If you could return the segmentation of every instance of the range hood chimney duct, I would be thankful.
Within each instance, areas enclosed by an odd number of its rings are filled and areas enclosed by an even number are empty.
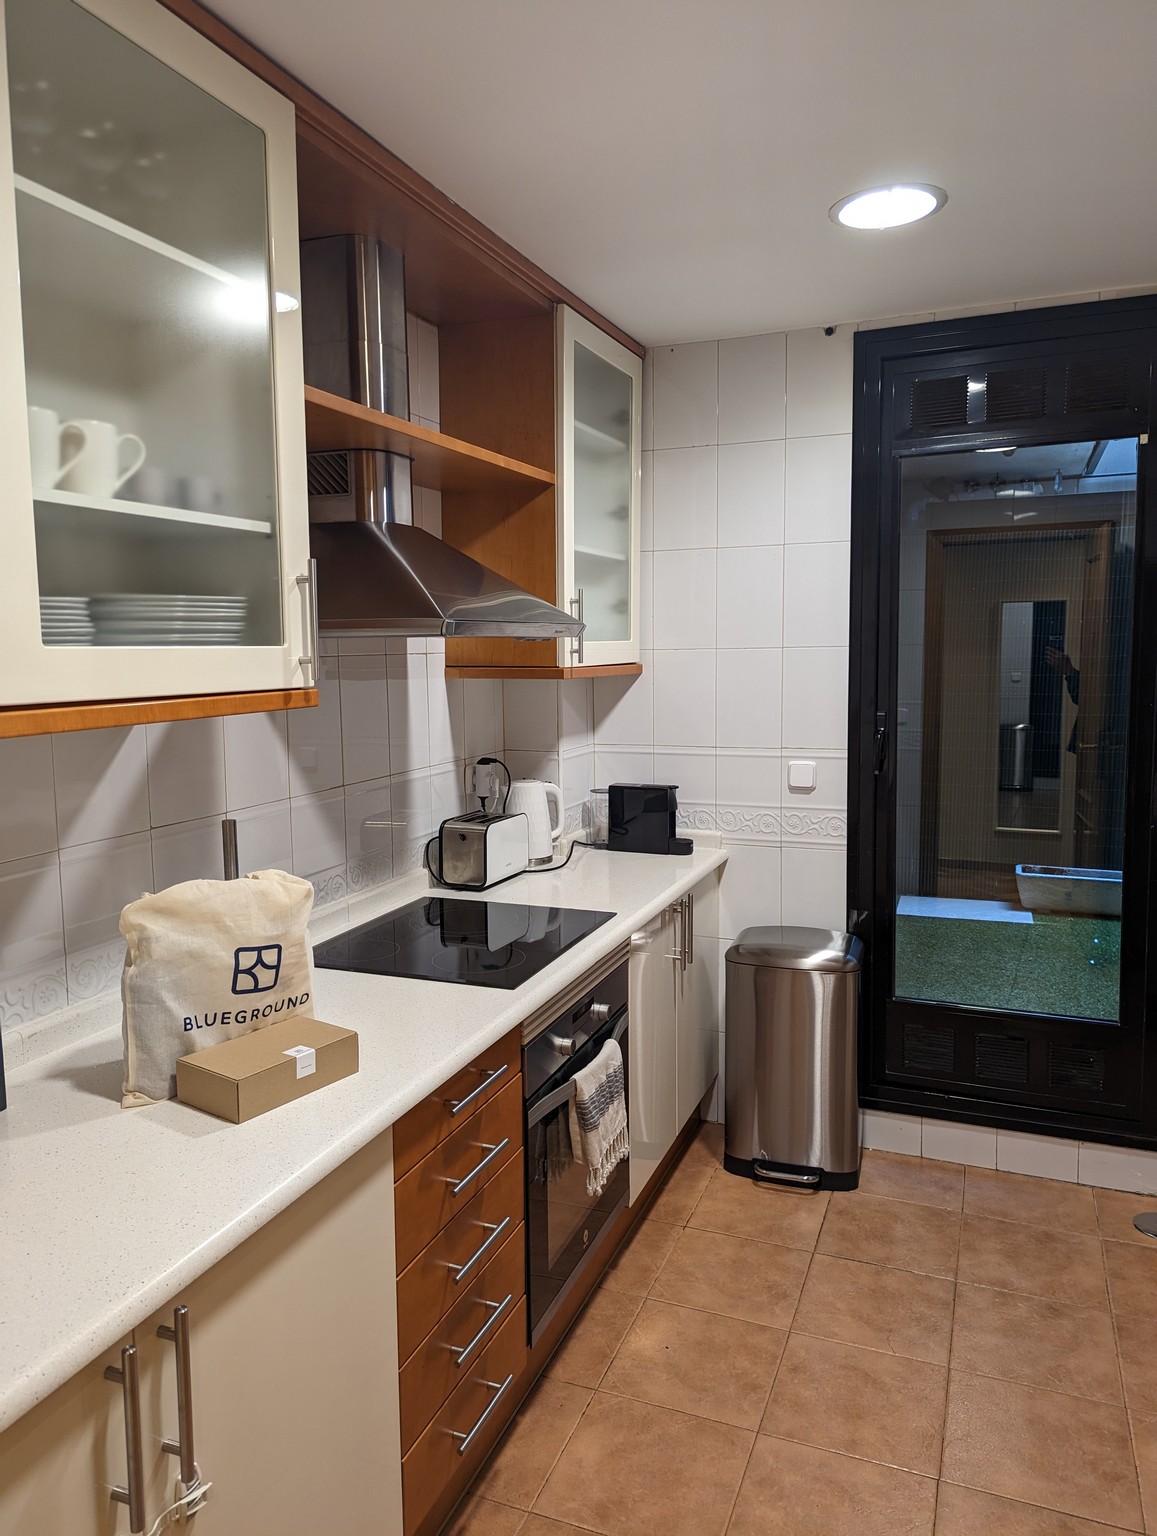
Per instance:
[[[311,553],[318,565],[319,627],[324,634],[381,633],[416,636],[500,637],[533,640],[578,636],[584,626],[571,615],[528,592],[413,523],[410,462],[402,456],[375,450],[353,448],[308,455]],[[350,235],[302,242],[303,321],[306,383],[404,419],[409,417],[403,265],[400,253],[369,237]]]

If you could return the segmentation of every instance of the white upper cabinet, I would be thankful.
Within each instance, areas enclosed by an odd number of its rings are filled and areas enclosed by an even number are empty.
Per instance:
[[[556,459],[560,531],[558,550],[559,605],[581,615],[587,627],[581,641],[560,641],[560,665],[567,666],[636,663],[640,658],[639,576],[641,485],[641,360],[582,317],[563,306],[558,309],[556,354],[558,366],[559,434]]]
[[[5,559],[0,705],[276,689],[311,685],[307,515],[298,266],[294,107],[152,0],[3,0],[5,84],[10,111],[0,117],[0,450],[7,491],[0,511]]]

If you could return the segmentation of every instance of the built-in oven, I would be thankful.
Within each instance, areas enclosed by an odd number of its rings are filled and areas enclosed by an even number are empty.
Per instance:
[[[587,1195],[587,1167],[573,1158],[569,1126],[569,1110],[575,1092],[574,1075],[597,1056],[608,1039],[616,1040],[622,1050],[625,1077],[628,1069],[628,964],[615,956],[603,975],[588,976],[557,1001],[558,1014],[532,1020],[524,1032],[523,1067],[525,1096],[529,1329],[532,1344],[596,1255],[613,1221],[629,1200],[629,1160],[619,1162],[599,1196]]]

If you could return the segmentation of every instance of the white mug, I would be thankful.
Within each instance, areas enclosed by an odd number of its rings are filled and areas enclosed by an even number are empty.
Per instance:
[[[76,430],[70,434],[74,440],[79,439],[70,457],[62,463],[62,427],[57,413],[49,408],[37,406],[28,406],[28,415],[32,481],[35,488],[54,488],[76,461],[83,449],[86,440],[83,429],[78,424]]]
[[[71,431],[84,434],[84,442],[80,451],[62,475],[59,482],[62,489],[97,498],[110,497],[142,467],[147,451],[142,440],[133,433],[119,434],[114,423],[93,419],[67,421],[61,429],[63,438]],[[119,466],[121,444],[136,444],[136,451],[129,466],[122,471]]]

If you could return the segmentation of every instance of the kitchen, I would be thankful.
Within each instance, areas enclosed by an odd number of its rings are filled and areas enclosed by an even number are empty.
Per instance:
[[[417,102],[394,122],[378,128],[371,99],[348,94],[318,43],[259,7],[220,7],[222,15],[269,56],[370,128],[374,138],[430,176],[430,181],[356,140],[362,170],[332,170],[351,147],[317,105],[307,131],[298,130],[300,206],[312,210],[308,237],[348,233],[326,204],[365,197],[366,165],[378,178],[390,215],[382,214],[381,237],[399,225],[397,208],[412,209],[417,251],[406,252],[408,432],[378,425],[355,442],[352,415],[314,397],[304,423],[287,409],[287,377],[279,372],[276,471],[243,462],[258,490],[276,480],[278,494],[301,509],[298,522],[285,521],[277,554],[285,619],[295,629],[279,646],[246,644],[236,657],[210,651],[138,649],[126,685],[124,651],[40,646],[36,620],[35,559],[57,559],[63,542],[52,528],[33,546],[30,518],[13,519],[11,557],[13,678],[34,679],[41,691],[4,702],[60,711],[0,742],[0,770],[7,791],[0,814],[3,1038],[10,1096],[4,1119],[6,1231],[40,1236],[5,1279],[5,1332],[18,1331],[21,1393],[15,1421],[46,1393],[36,1382],[50,1357],[58,1359],[48,1391],[131,1332],[500,1037],[519,1025],[549,997],[508,996],[504,1011],[485,996],[469,1004],[454,990],[454,1010],[437,1020],[421,983],[399,980],[410,1022],[403,1037],[373,1025],[374,983],[368,978],[317,979],[318,1017],[349,1024],[360,1036],[363,1066],[355,1079],[320,1092],[300,1120],[302,1139],[277,1134],[287,1110],[224,1135],[252,1136],[252,1163],[227,1199],[236,1205],[228,1239],[208,1190],[225,1177],[208,1146],[222,1128],[174,1104],[157,1110],[113,1112],[121,1086],[110,1032],[119,1024],[120,908],[145,892],[221,873],[221,818],[235,820],[241,871],[280,867],[310,880],[316,901],[312,935],[319,943],[352,924],[404,905],[429,889],[420,870],[423,848],[445,818],[466,809],[465,777],[479,758],[500,757],[515,780],[542,779],[561,785],[566,836],[582,835],[595,787],[625,781],[679,784],[680,835],[694,835],[693,863],[662,858],[645,878],[605,869],[612,856],[579,847],[560,875],[527,874],[494,894],[501,901],[615,912],[601,939],[592,934],[554,964],[551,991],[575,981],[606,953],[717,874],[712,861],[727,856],[717,895],[699,901],[691,975],[708,988],[708,1024],[715,1063],[723,1063],[722,954],[742,929],[778,921],[843,930],[847,923],[849,491],[853,436],[852,374],[856,334],[870,337],[869,326],[948,319],[964,306],[987,316],[1017,306],[1030,315],[1042,302],[1123,301],[1155,289],[1142,239],[1109,252],[1078,230],[1065,258],[1060,238],[1012,245],[965,240],[961,224],[948,222],[964,204],[976,168],[921,159],[828,166],[831,197],[793,185],[788,218],[795,245],[817,249],[814,273],[779,278],[791,301],[742,310],[719,253],[699,230],[660,230],[667,248],[680,254],[658,268],[617,241],[596,240],[547,260],[532,241],[537,216],[517,222],[504,205],[454,178],[464,173],[438,158],[454,147],[434,142],[433,128]],[[446,638],[430,629],[402,636],[382,628],[327,638],[323,624],[311,666],[306,588],[295,585],[306,566],[306,452],[389,445],[414,461],[413,522],[517,580],[547,499],[553,534],[554,494],[543,475],[556,461],[553,310],[556,304],[585,320],[641,365],[636,649],[634,660],[605,660],[595,649],[559,653],[560,642]],[[969,1211],[984,1168],[1070,1185],[1072,1209],[1057,1224],[1087,1245],[1105,1231],[1109,1209],[1088,1187],[1153,1192],[1152,1153],[1129,1139],[1043,1133],[888,1103],[887,1089],[863,1112],[865,1158],[862,1192],[924,1218],[922,1206]],[[723,1216],[709,1214],[720,1185],[711,1185],[720,1158],[711,1130],[691,1144],[639,1232],[646,1242],[703,1250],[703,1232],[716,1233],[715,1254],[739,1265],[738,1250],[767,1230],[767,1208]],[[1001,1499],[1044,1507],[1042,1531],[1081,1518],[1120,1528],[1140,1529],[1140,1505],[945,1473],[944,1489],[986,1489],[969,1495],[944,1492],[934,1515],[920,1502],[905,1518],[913,1529],[997,1528]],[[863,256],[824,215],[837,196],[893,173],[944,182],[950,202],[927,226],[866,240],[898,243]],[[502,1461],[478,1485],[484,1502],[463,1518],[542,1536],[554,1525],[618,1531],[651,1528],[660,1510],[580,1514],[557,1490],[529,1515],[544,1493],[529,1469],[519,1479]],[[43,394],[61,417],[106,418],[133,430],[178,487],[138,493],[136,501],[214,518],[222,497],[230,484],[226,454],[210,487],[190,483],[207,471],[182,462],[162,426],[148,429],[123,406],[125,383],[102,402]],[[1117,1448],[1127,1416],[1144,1495],[1144,1430],[1150,1421],[1142,1386],[1130,1387],[1129,1370],[1140,1370],[1125,1325],[1135,1329],[1148,1307],[1123,1308],[1118,1319],[1126,1391],[1073,1389],[1080,1404],[1099,1395],[1117,1416],[1103,1430]],[[663,1407],[621,1432],[649,1444],[683,1412],[729,1468],[739,1455],[737,1436],[751,1438],[746,1411],[741,1428],[717,1429],[727,1406],[695,1415],[695,1399],[659,1394]],[[66,490],[36,523],[59,520],[84,556],[99,563],[98,586],[85,586],[72,564],[52,591],[114,591],[125,584],[96,544],[119,547],[109,530],[125,514],[104,509],[96,541],[81,527]],[[26,1214],[48,1209],[31,1178],[51,1161],[53,1127],[74,1143],[88,1181],[78,1185],[75,1208],[57,1206],[47,1229]],[[595,1434],[584,1399],[603,1380],[593,1369],[553,1365],[538,1392],[561,1437],[569,1414]],[[640,1257],[619,1259],[619,1287],[611,1277],[595,1296],[603,1314],[613,1314],[615,1331],[631,1307],[615,1299],[649,1292],[656,1282],[676,1294]],[[268,111],[270,208],[284,220],[284,119],[254,95],[233,108],[257,122]],[[922,1486],[939,1469],[896,1453],[800,1438],[830,1462],[900,1466]],[[17,154],[71,119],[60,99],[12,106]],[[265,623],[258,594],[272,543],[241,530],[228,534],[253,605],[253,623]],[[299,104],[303,90],[183,3],[171,7]],[[152,1258],[132,1244],[100,1238],[101,1216],[118,1210],[156,1233]],[[698,1509],[690,1529],[723,1529],[746,1465]],[[109,1436],[107,1465],[123,1477],[123,1424],[110,1418],[120,1394],[108,1382],[94,1388]],[[821,1233],[809,1231],[825,1204],[815,1199],[812,1216],[795,1216],[797,1243],[771,1237],[765,1260],[781,1259],[781,1249],[831,1251]],[[161,1147],[200,1149],[194,1191],[172,1202],[173,1162],[164,1165]],[[1124,197],[1114,177],[1090,177],[1095,198],[1088,225],[1119,219]],[[149,547],[148,560],[187,559],[184,570],[203,569],[204,549],[192,537]],[[181,564],[144,565],[158,586],[132,584],[136,592],[183,592]],[[10,462],[25,465],[29,458],[23,412],[9,413]],[[711,318],[672,319],[699,289],[716,292]],[[547,556],[558,607],[583,583],[564,567],[556,583],[554,539]],[[429,79],[431,39],[410,36],[413,80]],[[987,164],[995,204],[1013,196],[1007,179],[1024,166]],[[150,712],[118,717],[106,701],[142,695],[161,700]],[[89,1256],[121,1251],[108,1273],[68,1280]],[[275,260],[297,249],[297,223],[273,225]],[[656,1391],[637,1385],[595,1394],[606,1410],[608,1399],[653,1401]],[[62,1320],[80,1291],[99,1302],[87,1322]],[[94,729],[76,729],[64,707],[72,700],[87,699]],[[839,84],[860,102],[852,61],[830,60]],[[164,696],[206,700],[184,718],[167,718]],[[165,30],[160,6],[131,7],[134,24]],[[828,42],[816,35],[790,35],[814,62],[827,55]],[[629,212],[643,188],[636,185],[626,210],[603,208],[608,227],[632,228]],[[3,282],[12,336],[21,326],[15,277]],[[533,379],[543,399],[530,406],[515,387],[515,373]],[[243,221],[222,226],[221,250],[248,238]],[[709,1123],[723,1119],[721,1080],[704,1103]],[[13,395],[23,397],[25,362],[12,346]],[[469,475],[445,439],[476,446]],[[766,1497],[775,1508],[797,1508],[799,1486]],[[793,1321],[780,1310],[762,1315],[761,1326],[788,1332]],[[1093,41],[1122,70],[1132,67],[1122,46]],[[188,69],[204,41],[189,33],[178,57]],[[894,156],[901,124],[881,124],[883,149]],[[492,164],[494,197],[520,181]],[[215,442],[221,423],[210,416],[188,422]],[[203,1466],[221,1491],[230,1480],[219,1459]],[[467,48],[453,77],[464,90],[471,80]],[[122,1530],[127,1511],[106,1501],[104,1516]],[[898,1158],[926,1159],[924,1184]],[[291,309],[278,316],[279,336],[300,322]],[[35,1320],[26,1297],[45,1292],[45,1309]],[[510,246],[461,210],[479,210]],[[36,203],[45,220],[67,212],[44,199]],[[264,688],[271,695],[262,710],[242,696]],[[204,62],[209,78],[223,91],[222,65]],[[682,1310],[708,1316],[717,1310],[686,1299]],[[794,1437],[782,1429],[759,1437],[781,1446]],[[230,187],[244,183],[244,160],[231,167]],[[124,160],[124,146],[104,144],[105,159]],[[718,45],[736,47],[729,16]],[[343,1359],[357,1370],[357,1345],[346,1343]],[[149,186],[156,162],[132,173]],[[1126,1233],[1113,1227],[1108,1248],[1115,1253]],[[816,233],[805,210],[823,204]],[[693,133],[693,123],[671,123],[663,131]],[[627,100],[636,82],[614,75]],[[312,684],[316,707],[297,707]],[[930,260],[920,237],[941,242]],[[44,379],[61,360],[49,349]],[[613,1369],[623,1384],[630,1353]],[[15,238],[9,237],[9,273],[15,271]],[[940,1349],[931,1356],[940,1371],[949,1362]],[[187,237],[169,233],[166,244],[178,248]],[[1128,9],[1132,23],[1148,24],[1142,12]],[[498,454],[521,469],[479,457]],[[154,51],[174,46],[170,31]],[[214,1388],[197,1382],[206,1404]],[[49,1297],[51,1273],[63,1288]],[[863,1254],[833,1254],[847,1264]],[[109,205],[107,216],[133,222]]]

